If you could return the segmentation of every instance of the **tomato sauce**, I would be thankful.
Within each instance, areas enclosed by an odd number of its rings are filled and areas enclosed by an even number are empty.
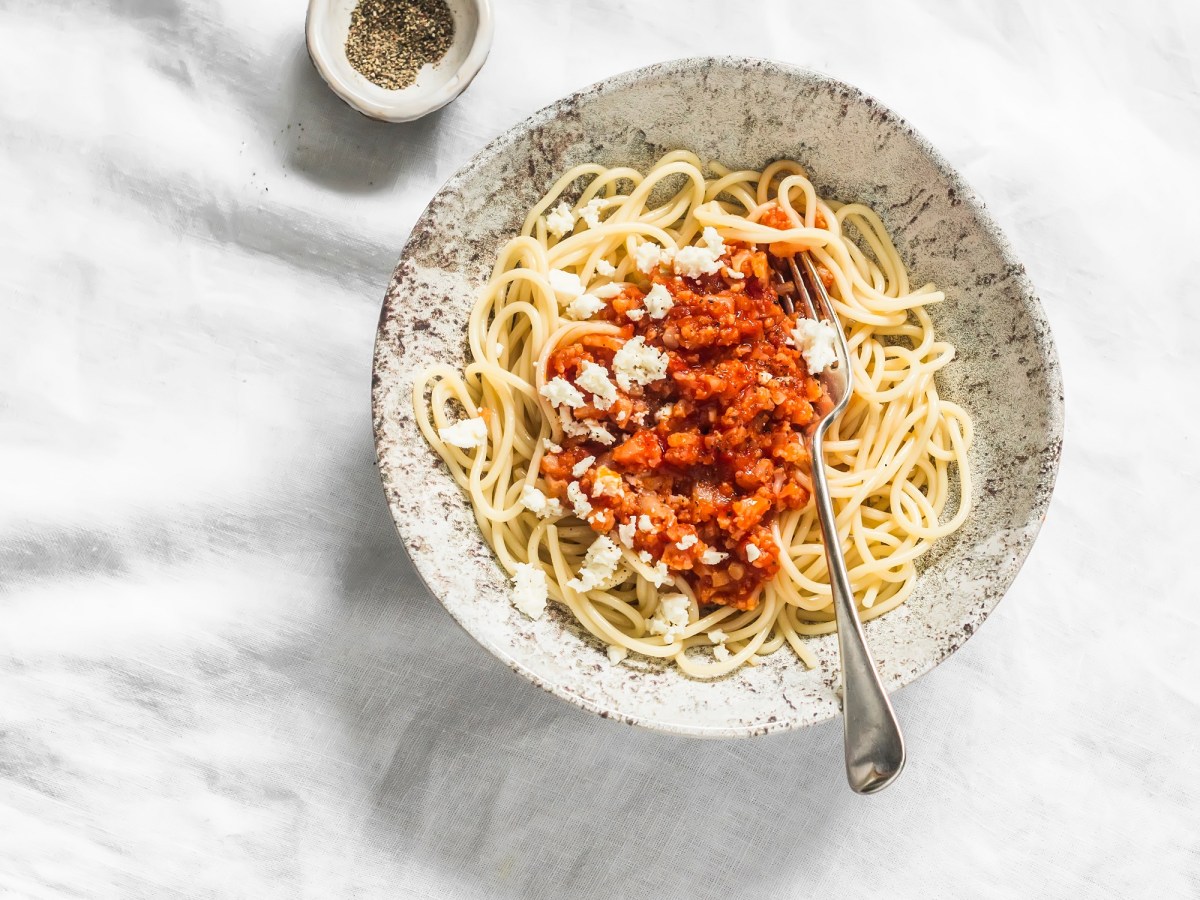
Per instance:
[[[779,553],[770,527],[781,510],[805,507],[810,497],[810,461],[802,432],[829,401],[791,340],[795,321],[778,304],[767,251],[731,243],[719,273],[693,278],[655,272],[646,291],[628,285],[597,317],[620,326],[622,336],[592,335],[556,349],[549,359],[547,379],[560,376],[573,383],[587,361],[614,371],[614,354],[636,335],[668,357],[666,378],[620,391],[607,409],[597,408],[598,399],[584,390],[585,406],[572,410],[573,417],[603,425],[616,439],[607,446],[586,437],[564,437],[559,451],[546,453],[540,467],[551,494],[565,500],[570,483],[577,480],[592,509],[586,518],[593,529],[684,576],[701,603],[755,609],[763,584],[779,571]],[[674,301],[664,317],[652,318],[642,301],[654,284],[662,284]],[[571,471],[588,456],[595,457],[580,478]]]

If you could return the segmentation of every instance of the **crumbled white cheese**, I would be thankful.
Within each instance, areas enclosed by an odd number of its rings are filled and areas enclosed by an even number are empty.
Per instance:
[[[695,545],[698,541],[697,535],[693,533],[687,534],[675,544],[676,548],[682,551],[686,550],[690,547]]]
[[[631,518],[628,522],[622,523],[617,526],[617,530],[620,542],[628,548],[632,549],[636,530],[636,522]]]
[[[731,656],[730,652],[724,643],[718,643],[713,648],[713,653],[716,660],[720,662],[726,661]]]
[[[604,301],[593,295],[584,293],[573,300],[566,306],[566,313],[568,317],[577,320],[587,320],[605,308]]]
[[[672,594],[661,597],[658,609],[648,623],[648,629],[651,634],[662,634],[666,643],[674,643],[678,637],[682,635],[689,624],[690,610],[690,601],[684,594]]]
[[[612,263],[605,259],[600,259],[596,265],[596,273],[602,276],[609,277],[613,276],[616,272],[616,268]]]
[[[727,558],[729,554],[718,551],[714,549],[710,548],[703,553],[700,558],[701,563],[708,565],[715,565],[721,562]]]
[[[578,577],[568,582],[568,586],[581,593],[602,585],[612,576],[622,556],[621,551],[613,541],[605,536],[601,536],[589,547]]]
[[[578,479],[582,477],[596,460],[595,456],[590,455],[578,461],[572,469],[572,474],[574,478]]]
[[[547,229],[555,238],[560,238],[565,234],[573,230],[576,220],[576,215],[568,204],[561,201],[554,210],[546,214],[546,221]]]
[[[723,255],[727,249],[719,232],[713,226],[708,226],[703,229],[700,243],[710,250],[718,255]]]
[[[626,311],[625,316],[631,321],[637,322],[641,320],[645,314],[645,309],[631,309]]]
[[[752,563],[762,555],[760,550],[753,542],[746,545],[745,551],[747,560]]]
[[[464,449],[471,449],[486,445],[488,434],[486,422],[481,418],[470,418],[461,420],[450,426],[439,428],[438,434],[442,441],[450,445]]]
[[[577,275],[558,269],[551,269],[548,274],[548,280],[560,303],[567,303],[584,293],[584,286]]]
[[[671,580],[669,569],[666,563],[659,561],[656,565],[651,568],[651,572],[649,578],[651,582],[660,587]]]
[[[593,482],[592,497],[608,496],[619,497],[623,494],[623,482],[619,474],[601,468],[601,472]]]
[[[562,452],[562,447],[559,445],[554,443],[548,438],[543,438],[542,442],[544,450],[548,452],[557,454]]]
[[[656,283],[645,297],[643,302],[651,318],[657,320],[664,318],[668,311],[674,304],[673,298],[667,289],[661,284]]]
[[[563,508],[560,501],[555,498],[549,498],[537,487],[528,484],[523,487],[520,499],[521,504],[527,509],[533,512],[540,518],[546,518],[563,515]]]
[[[576,384],[594,395],[593,405],[600,410],[608,410],[617,398],[616,388],[609,379],[609,373],[606,368],[590,361],[586,361],[581,368],[580,373],[576,379]]]
[[[594,296],[603,299],[610,299],[622,293],[625,287],[623,283],[608,283],[610,284],[601,285],[591,288],[590,293]]]
[[[760,384],[764,385],[772,381],[773,377],[771,373],[764,371],[760,371],[758,375],[758,380]]]
[[[654,530],[652,521],[649,516],[645,514],[641,514],[638,518],[638,529],[647,532],[651,532]]]
[[[726,633],[719,629],[715,629],[708,632],[707,635],[708,639],[715,644],[724,643],[727,639]]]
[[[657,410],[654,417],[656,422],[662,422],[669,418],[673,412],[673,404],[667,404]]]
[[[631,390],[634,383],[645,385],[665,377],[669,360],[668,355],[646,344],[643,337],[637,336],[627,341],[614,355],[613,364],[618,386],[627,391]]]
[[[592,421],[576,421],[566,410],[560,410],[560,420],[564,433],[572,437],[580,437],[590,439],[606,445],[614,444],[615,438],[606,428]]]
[[[611,665],[618,665],[628,656],[628,652],[625,648],[610,644],[607,648],[607,655]]]
[[[581,518],[586,518],[592,511],[592,506],[577,482],[571,482],[567,489],[567,494],[568,500],[572,503],[574,513]]]
[[[600,222],[600,212],[604,206],[604,200],[600,198],[592,198],[580,211],[579,216],[586,222],[590,228],[595,228],[599,226]]]
[[[823,371],[837,361],[836,346],[836,333],[831,322],[801,318],[797,322],[792,335],[806,362],[810,374],[815,375]]]
[[[705,228],[700,243],[679,249],[674,258],[674,271],[678,274],[694,278],[707,274],[714,274],[722,269],[721,256],[726,252],[726,248],[718,232],[710,226]]]
[[[494,343],[493,348],[495,355],[498,357],[502,356],[506,348],[504,344],[498,341]]]
[[[554,407],[565,405],[572,408],[577,408],[583,406],[585,402],[582,393],[573,385],[558,375],[541,388],[541,393]]]
[[[533,619],[537,619],[544,613],[548,597],[548,587],[544,569],[528,563],[518,563],[513,576],[514,586],[511,603],[521,612]]]
[[[646,240],[635,249],[635,263],[639,271],[649,275],[661,265],[669,263],[675,255],[672,251]]]
[[[652,555],[647,551],[643,550],[639,552],[638,556],[641,561],[647,564],[651,563],[653,559]]]

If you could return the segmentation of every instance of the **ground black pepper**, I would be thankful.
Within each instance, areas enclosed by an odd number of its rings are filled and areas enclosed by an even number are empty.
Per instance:
[[[401,89],[413,84],[422,65],[438,63],[450,47],[454,36],[454,20],[445,0],[361,0],[353,11],[346,46],[347,57],[352,66],[371,82],[386,89]]]

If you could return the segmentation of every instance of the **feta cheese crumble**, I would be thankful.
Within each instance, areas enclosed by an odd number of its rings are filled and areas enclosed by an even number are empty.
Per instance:
[[[606,259],[600,259],[596,265],[596,273],[602,276],[609,277],[613,276],[616,272],[616,267]]]
[[[623,283],[610,283],[603,285],[593,287],[590,292],[593,296],[603,299],[610,299],[620,294],[624,289]]]
[[[797,322],[792,335],[805,360],[811,375],[818,374],[837,361],[836,346],[836,334],[833,326],[830,322],[801,318]]]
[[[617,383],[623,390],[630,391],[634,383],[644,385],[666,377],[669,357],[655,348],[646,345],[643,336],[637,336],[627,341],[614,355],[613,364]]]
[[[608,496],[619,497],[623,494],[623,483],[621,476],[610,470],[602,468],[593,483],[592,497]]]
[[[568,582],[568,586],[579,592],[585,592],[601,585],[612,576],[622,556],[621,551],[613,541],[605,536],[600,536],[589,547],[578,577]]]
[[[463,449],[472,449],[485,445],[488,437],[488,431],[486,423],[482,418],[470,418],[461,420],[450,426],[439,428],[438,434],[442,441],[450,445]]]
[[[656,411],[654,417],[656,422],[662,422],[669,418],[673,412],[673,404],[667,404]]]
[[[576,379],[576,384],[594,395],[593,405],[600,410],[608,410],[617,398],[616,388],[609,379],[609,373],[606,368],[590,361],[584,362]]]
[[[594,422],[588,421],[581,422],[576,420],[564,410],[560,410],[560,420],[564,433],[572,437],[580,437],[594,440],[605,445],[612,445],[615,440],[614,436],[604,427]]]
[[[600,212],[604,206],[604,200],[600,198],[593,198],[581,209],[579,214],[580,218],[584,220],[590,228],[597,228],[600,224]]]
[[[561,453],[563,448],[559,445],[554,443],[548,438],[543,438],[542,441],[543,449],[548,452],[555,453]]]
[[[712,649],[715,659],[720,662],[726,661],[731,655],[727,647],[722,643],[717,643]]]
[[[590,455],[578,461],[572,469],[572,475],[577,479],[582,478],[591,466],[596,460],[595,456]]]
[[[572,408],[582,407],[585,401],[581,392],[573,385],[560,376],[557,376],[543,386],[540,393],[555,407],[565,405]]]
[[[699,560],[704,564],[709,565],[715,565],[728,558],[729,553],[724,553],[710,548],[703,553]]]
[[[708,639],[715,644],[719,644],[724,643],[727,639],[726,633],[719,629],[715,629],[708,632],[707,635]]]
[[[592,294],[585,293],[577,297],[566,306],[566,313],[568,317],[577,320],[587,320],[605,308],[604,301]]]
[[[592,511],[592,506],[577,482],[572,482],[567,489],[567,495],[568,499],[572,504],[574,513],[581,518],[586,518]]]
[[[562,515],[564,511],[560,501],[555,498],[548,498],[539,488],[528,484],[523,487],[520,499],[521,504],[527,509],[533,512],[540,518],[546,518]]]
[[[626,311],[625,316],[631,321],[637,322],[641,320],[645,314],[645,309],[632,309]]]
[[[753,542],[746,545],[745,551],[747,560],[752,563],[762,555],[760,550]]]
[[[662,634],[666,643],[674,643],[684,632],[689,622],[690,610],[690,601],[684,594],[673,594],[661,597],[658,609],[648,623],[648,629],[651,634]]]
[[[565,234],[573,230],[576,222],[576,215],[568,204],[561,201],[554,210],[546,214],[546,221],[547,229],[552,236],[560,238]]]
[[[760,371],[758,375],[758,379],[759,383],[763,385],[767,384],[773,380],[773,376],[771,373],[764,371]]]
[[[696,535],[689,533],[682,538],[675,544],[676,548],[682,551],[687,549],[697,543],[698,539]]]
[[[565,304],[584,293],[584,288],[578,276],[559,269],[551,269],[547,276],[549,282],[559,302]]]
[[[673,307],[674,301],[668,290],[661,284],[655,283],[643,301],[651,319],[659,320],[665,317],[668,310]]]
[[[521,612],[533,619],[537,619],[544,613],[548,597],[548,586],[544,570],[537,566],[527,563],[518,563],[513,576],[514,586],[511,603]]]
[[[625,648],[610,644],[607,648],[607,654],[610,664],[617,665],[624,660],[628,656],[628,652]]]
[[[719,234],[714,227],[709,226],[704,229],[700,243],[679,249],[674,258],[674,270],[677,274],[694,278],[704,275],[713,274],[721,270],[723,264],[719,260],[727,250]]]
[[[638,529],[645,532],[651,532],[654,530],[652,521],[649,516],[645,514],[641,514],[638,518]]]
[[[617,526],[617,530],[620,542],[628,548],[632,549],[634,539],[636,532],[636,522],[631,518],[628,522],[622,523]]]
[[[646,274],[650,274],[662,265],[670,262],[676,253],[650,241],[645,241],[636,248],[634,258],[637,269]]]

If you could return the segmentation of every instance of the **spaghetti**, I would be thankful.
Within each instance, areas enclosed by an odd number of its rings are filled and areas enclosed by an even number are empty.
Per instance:
[[[565,173],[528,214],[521,233],[504,247],[467,323],[469,362],[461,372],[446,364],[430,368],[413,386],[418,426],[471,501],[480,528],[516,585],[515,604],[529,615],[540,615],[547,598],[566,606],[585,629],[607,645],[614,664],[630,653],[672,661],[691,677],[716,677],[787,646],[809,666],[815,662],[804,638],[836,630],[820,531],[808,490],[812,462],[803,450],[802,432],[827,403],[816,377],[824,363],[816,323],[798,322],[778,309],[770,266],[773,258],[810,250],[846,330],[856,387],[848,409],[827,431],[824,460],[855,597],[866,620],[901,605],[916,585],[916,560],[969,515],[971,419],[962,408],[939,397],[934,375],[954,357],[954,347],[936,339],[925,306],[945,299],[931,284],[911,290],[906,270],[879,217],[866,206],[822,200],[798,163],[780,160],[761,171],[727,169],[681,151],[666,155],[647,171],[584,164]],[[574,204],[563,198],[582,182]],[[943,515],[957,493],[954,515]]]

